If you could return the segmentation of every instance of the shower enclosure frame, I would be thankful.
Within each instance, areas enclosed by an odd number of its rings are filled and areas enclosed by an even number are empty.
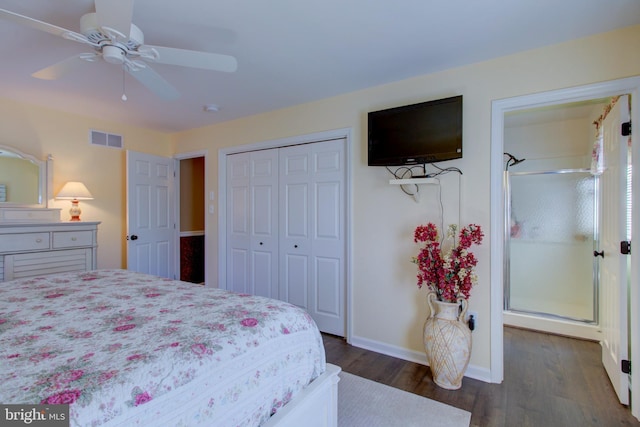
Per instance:
[[[546,319],[576,322],[592,325],[598,325],[599,319],[599,263],[595,255],[599,248],[599,202],[600,198],[599,191],[599,179],[598,175],[593,175],[594,196],[593,201],[593,249],[594,253],[593,268],[593,314],[592,319],[586,319],[532,310],[512,308],[510,299],[511,289],[511,221],[512,215],[511,192],[511,176],[548,175],[579,173],[591,173],[591,169],[560,169],[545,171],[530,171],[516,172],[505,170],[503,174],[504,214],[503,229],[504,261],[504,271],[503,308],[505,312],[529,315]]]

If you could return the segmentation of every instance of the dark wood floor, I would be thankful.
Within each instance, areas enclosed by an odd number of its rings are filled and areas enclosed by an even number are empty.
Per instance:
[[[600,347],[598,343],[513,328],[504,328],[504,344],[505,378],[502,384],[491,384],[464,377],[462,389],[454,391],[444,390],[434,384],[428,367],[351,346],[341,338],[329,335],[323,335],[328,362],[340,366],[344,371],[448,404],[471,412],[471,426],[492,427],[504,427],[640,426],[627,407],[619,404],[600,360]]]

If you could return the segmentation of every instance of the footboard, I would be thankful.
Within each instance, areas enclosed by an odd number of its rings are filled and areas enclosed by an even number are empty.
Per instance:
[[[341,368],[331,364],[327,364],[326,372],[315,380],[303,391],[266,422],[262,427],[337,427],[337,419],[338,413],[337,406],[339,374]]]

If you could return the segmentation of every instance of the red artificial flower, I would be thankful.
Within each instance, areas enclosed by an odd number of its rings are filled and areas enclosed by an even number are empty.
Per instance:
[[[472,288],[476,281],[476,277],[473,270],[477,263],[475,255],[467,250],[474,244],[478,245],[482,242],[484,235],[480,226],[475,224],[470,224],[459,231],[457,245],[455,239],[455,233],[458,227],[454,225],[449,226],[447,238],[453,240],[452,246],[445,248],[440,240],[437,226],[431,222],[426,225],[419,225],[414,232],[414,242],[422,244],[417,257],[413,257],[413,262],[418,265],[417,285],[420,289],[425,284],[431,292],[435,292],[440,301],[456,302],[458,298],[468,299]]]

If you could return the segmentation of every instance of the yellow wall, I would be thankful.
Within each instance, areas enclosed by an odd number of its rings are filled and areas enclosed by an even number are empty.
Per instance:
[[[67,181],[83,181],[94,196],[94,200],[80,202],[83,220],[101,221],[98,233],[98,268],[120,268],[126,266],[126,221],[125,150],[89,145],[89,129],[123,135],[125,149],[166,156],[172,156],[170,137],[165,134],[52,110],[0,99],[0,145],[13,147],[44,161],[50,153],[54,157],[53,192],[57,193]],[[51,207],[62,208],[61,220],[69,220],[70,201],[54,201]]]
[[[205,180],[204,173],[204,157],[194,157],[196,158],[182,159],[180,162],[180,231],[204,231],[204,212],[205,208],[204,187]]]
[[[477,251],[479,284],[472,292],[471,309],[478,312],[478,327],[473,334],[474,343],[471,364],[488,371],[490,364],[490,238],[490,142],[491,104],[493,100],[637,75],[640,70],[640,25],[621,30],[405,80],[319,101],[181,133],[174,136],[177,153],[208,149],[206,168],[206,192],[218,190],[217,164],[219,148],[277,139],[341,128],[352,128],[353,259],[352,274],[353,306],[352,315],[353,336],[401,350],[422,351],[422,326],[426,315],[425,292],[416,290],[415,267],[408,261],[416,249],[412,241],[412,232],[416,225],[434,219],[424,217],[434,199],[425,198],[418,204],[395,187],[388,185],[388,175],[384,168],[366,166],[366,116],[369,111],[410,103],[462,94],[464,98],[464,159],[446,163],[463,170],[461,223],[477,223],[484,226],[486,241]],[[208,285],[217,285],[217,214],[206,216]]]

